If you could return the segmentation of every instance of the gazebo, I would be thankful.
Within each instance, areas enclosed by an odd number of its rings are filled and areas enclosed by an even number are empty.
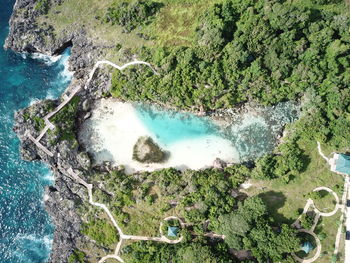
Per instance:
[[[178,231],[178,227],[174,227],[170,226],[168,228],[168,236],[171,237],[177,237]]]
[[[311,242],[307,241],[308,242],[304,242],[304,244],[303,244],[301,249],[307,254],[309,254],[314,248],[314,247]]]

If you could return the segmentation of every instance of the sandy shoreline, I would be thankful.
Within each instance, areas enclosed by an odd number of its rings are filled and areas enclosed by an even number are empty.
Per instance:
[[[117,165],[124,165],[127,173],[139,171],[151,171],[168,167],[173,167],[182,170],[189,168],[192,169],[199,169],[211,167],[216,157],[227,162],[239,162],[239,155],[237,151],[230,141],[213,134],[210,134],[196,138],[192,138],[188,140],[184,139],[178,141],[167,145],[158,141],[139,118],[135,108],[132,103],[126,103],[113,99],[103,99],[96,104],[92,113],[92,117],[85,122],[82,127],[79,136],[80,141],[86,146],[86,150],[92,154],[97,165],[105,161],[110,161]],[[166,162],[159,164],[143,164],[136,161],[132,160],[133,147],[135,143],[140,136],[151,136],[162,148],[170,153],[170,157]]]

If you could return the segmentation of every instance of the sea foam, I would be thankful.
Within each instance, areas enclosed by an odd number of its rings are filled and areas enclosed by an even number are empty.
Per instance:
[[[50,66],[52,65],[61,59],[62,55],[52,56],[39,53],[32,53],[31,56],[31,58],[36,59],[43,61],[46,65]]]

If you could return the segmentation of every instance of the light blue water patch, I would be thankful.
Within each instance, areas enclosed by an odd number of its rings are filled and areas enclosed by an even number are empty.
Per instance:
[[[14,124],[14,113],[18,110],[27,106],[34,101],[49,98],[56,98],[65,90],[70,80],[69,74],[63,74],[65,63],[69,55],[69,49],[64,53],[59,61],[50,63],[47,59],[34,59],[29,56],[22,56],[10,51],[6,51],[0,48],[0,263],[38,263],[46,261],[50,252],[54,229],[49,217],[44,208],[43,201],[43,195],[44,187],[52,183],[49,169],[44,165],[40,163],[21,161],[19,153],[19,141],[12,129]],[[8,31],[8,22],[15,0],[0,0],[0,46],[2,46]]]
[[[151,106],[144,104],[138,104],[135,106],[137,114],[139,118],[150,132],[155,140],[164,146],[184,140],[197,139],[206,136],[214,135],[229,140],[238,153],[240,162],[253,160],[269,152],[273,151],[276,145],[278,136],[282,130],[285,124],[292,122],[298,117],[298,106],[290,101],[286,103],[281,103],[274,107],[257,108],[245,114],[238,114],[232,115],[232,121],[228,117],[224,125],[220,126],[215,124],[210,118],[196,116],[189,113],[182,113],[171,110],[160,109],[159,107]],[[236,160],[237,156],[231,158]]]
[[[143,104],[136,104],[136,111],[139,118],[150,132],[151,132],[158,142],[164,145],[168,145],[182,140],[193,139],[211,135],[218,135],[220,131],[220,128],[207,118],[203,117],[199,117],[189,113],[178,112],[171,110],[163,110],[156,107]]]

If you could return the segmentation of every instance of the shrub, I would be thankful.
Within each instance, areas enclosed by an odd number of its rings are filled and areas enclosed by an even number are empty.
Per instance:
[[[76,138],[74,129],[75,127],[75,117],[78,109],[78,105],[80,101],[80,97],[78,96],[74,96],[71,101],[55,115],[51,118],[51,121],[56,125],[56,129],[55,131],[58,136],[60,142],[61,141],[66,140],[70,141],[74,141]]]
[[[45,14],[48,12],[50,3],[50,0],[40,0],[36,3],[35,8],[35,10],[39,11],[40,13]]]
[[[113,225],[109,224],[106,220],[96,219],[92,221],[87,223],[83,224],[81,232],[85,235],[89,236],[92,239],[96,241],[96,243],[102,246],[109,246],[114,244],[118,242],[118,234],[116,230]]]
[[[84,263],[85,261],[84,262],[85,257],[85,253],[81,251],[77,250],[74,250],[71,255],[70,255],[68,259],[68,263]]]
[[[117,24],[124,27],[129,32],[137,27],[150,21],[151,17],[156,14],[159,9],[160,5],[152,1],[146,0],[144,1],[134,1],[130,3],[126,2],[115,2],[112,6],[108,8],[105,20],[108,22],[112,22],[112,24]]]

